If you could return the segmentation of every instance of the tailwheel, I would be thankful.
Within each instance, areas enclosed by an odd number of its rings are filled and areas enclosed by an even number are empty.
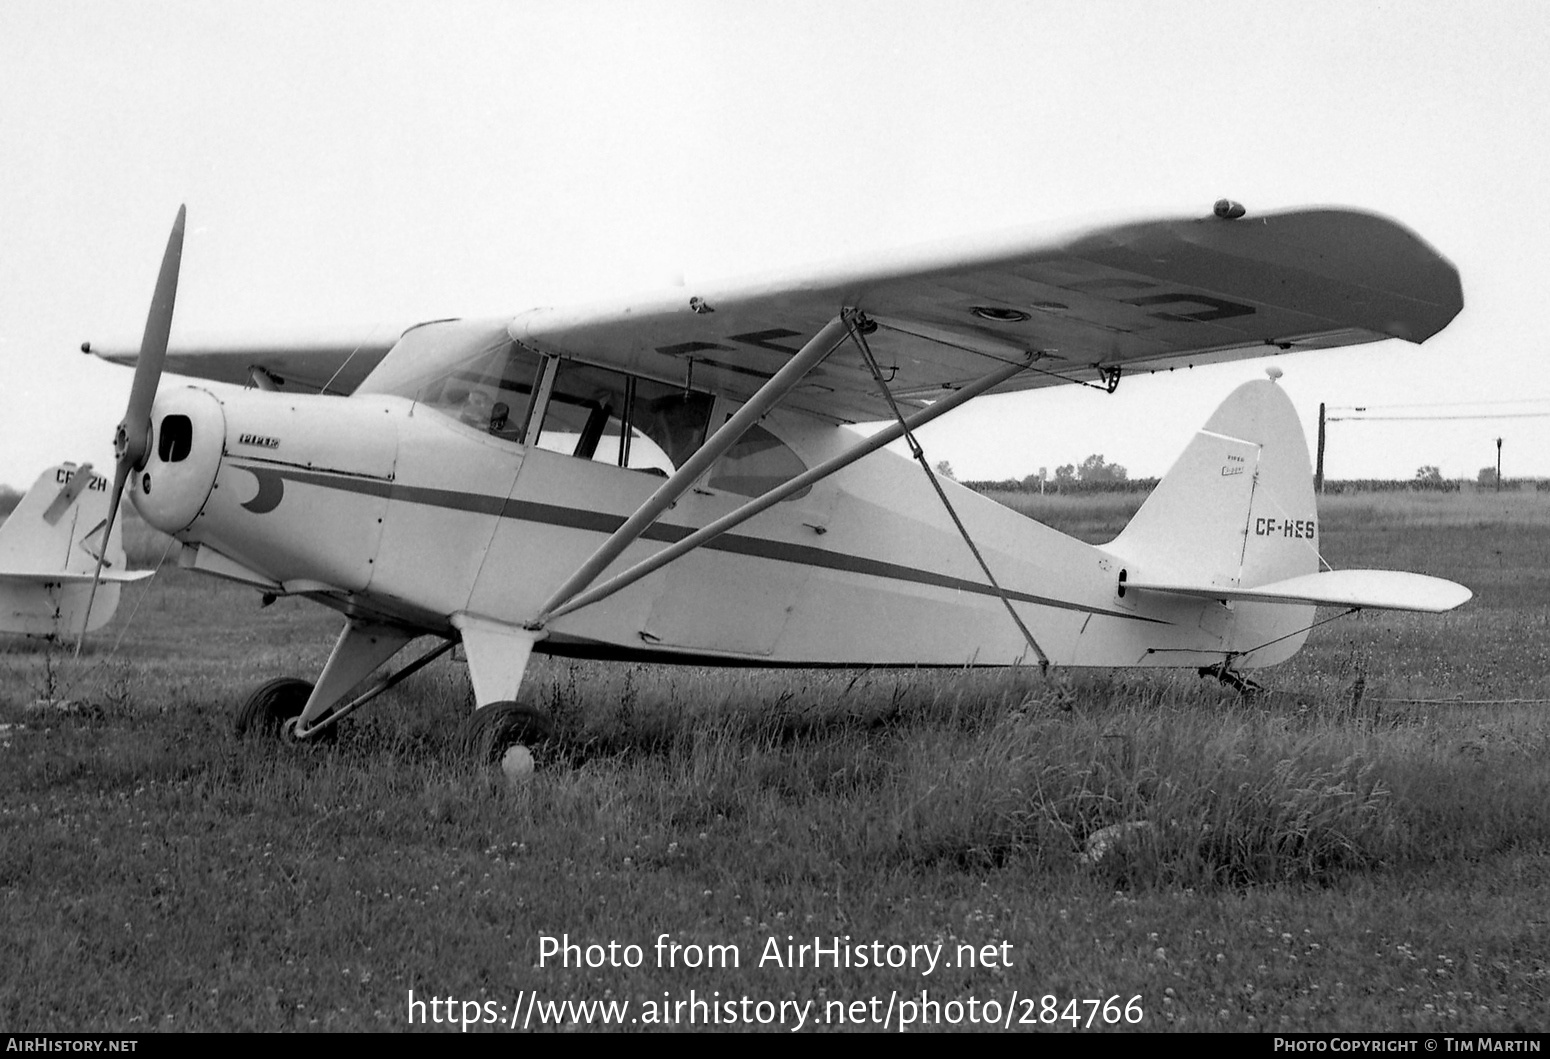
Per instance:
[[[240,737],[270,738],[289,743],[298,743],[293,734],[296,724],[313,690],[312,683],[296,678],[278,678],[263,685],[253,692],[238,710],[235,725],[236,734]],[[338,729],[332,726],[305,741],[309,744],[333,740]]]
[[[1232,669],[1225,662],[1217,665],[1199,668],[1200,677],[1213,677],[1246,698],[1250,698],[1264,691],[1264,686],[1239,671]]]
[[[465,753],[480,765],[503,762],[508,752],[517,748],[525,748],[530,754],[550,738],[552,726],[547,716],[536,707],[513,701],[501,701],[476,709],[463,725],[462,740]]]

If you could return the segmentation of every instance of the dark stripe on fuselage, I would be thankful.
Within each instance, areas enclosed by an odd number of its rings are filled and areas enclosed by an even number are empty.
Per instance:
[[[267,461],[261,464],[264,471],[300,483],[405,502],[605,534],[612,534],[626,521],[625,517],[601,512],[491,496],[290,468],[281,468]],[[860,574],[989,596],[998,595],[989,585],[903,565],[806,546],[728,532],[702,545],[705,549],[844,572]],[[1019,602],[1150,623],[1170,624],[1158,619],[1005,589],[1006,598]],[[671,544],[696,532],[693,528],[656,523],[643,532],[642,539]]]

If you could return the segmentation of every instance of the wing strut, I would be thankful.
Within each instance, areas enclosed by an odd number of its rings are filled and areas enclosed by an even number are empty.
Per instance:
[[[596,577],[646,531],[656,518],[694,484],[708,468],[807,374],[847,340],[854,310],[846,310],[823,327],[793,358],[772,377],[618,528],[552,595],[544,605],[530,627],[542,627],[558,607],[589,586]]]
[[[891,425],[876,434],[861,440],[841,454],[812,468],[754,499],[599,585],[581,593],[551,611],[547,620],[553,620],[578,609],[605,599],[797,492],[835,473],[843,468],[966,402],[1026,369],[1032,358],[1030,354],[1024,361],[1003,365],[993,372],[957,390],[904,420]]]
[[[990,569],[968,531],[952,506],[886,383],[865,338],[869,322],[859,314],[845,318],[850,330],[850,334],[894,415],[914,457],[918,461],[985,576],[1038,660],[1042,672],[1047,673],[1051,662],[1014,607]]]

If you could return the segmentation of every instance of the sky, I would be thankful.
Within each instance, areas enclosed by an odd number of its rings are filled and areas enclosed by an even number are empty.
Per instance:
[[[111,466],[111,434],[126,404],[131,372],[80,354],[81,342],[138,341],[168,230],[180,202],[190,213],[174,329],[249,338],[345,327],[394,330],[421,319],[499,315],[807,264],[1100,214],[1205,214],[1223,196],[1256,211],[1331,204],[1371,209],[1409,225],[1460,268],[1466,308],[1447,330],[1420,347],[1398,341],[1276,358],[1312,441],[1320,401],[1330,406],[1328,476],[1411,478],[1422,464],[1470,479],[1502,450],[1505,476],[1550,476],[1550,375],[1537,325],[1550,272],[1550,62],[1550,5],[1534,2],[1104,2],[1097,0],[610,2],[85,2],[0,0],[0,482],[20,487],[62,458]],[[921,432],[928,458],[948,461],[960,479],[1020,477],[1100,453],[1138,476],[1159,475],[1236,383],[1263,375],[1264,361],[1125,380],[1114,396],[1074,387],[979,399]],[[1341,409],[1359,406],[1373,415],[1453,417],[1437,421],[1351,421]]]

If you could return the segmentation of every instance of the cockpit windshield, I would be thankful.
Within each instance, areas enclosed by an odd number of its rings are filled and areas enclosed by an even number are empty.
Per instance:
[[[389,394],[409,398],[501,438],[520,441],[524,434],[541,365],[541,357],[513,343],[507,332],[504,321],[444,321],[422,325],[407,331],[360,387],[357,392]]]
[[[547,359],[511,341],[504,321],[443,321],[423,325],[407,331],[357,391],[402,396],[498,437],[630,469],[672,472],[705,442],[714,396],[576,361]],[[534,395],[548,392],[544,408],[533,414]]]
[[[577,361],[541,356],[511,340],[504,320],[458,321],[427,323],[407,331],[356,391],[405,397],[496,437],[623,468],[670,475],[707,441],[716,400],[714,395]],[[805,471],[805,464],[786,444],[763,427],[753,426],[709,469],[709,487],[754,497]],[[535,394],[544,406],[534,409]]]

